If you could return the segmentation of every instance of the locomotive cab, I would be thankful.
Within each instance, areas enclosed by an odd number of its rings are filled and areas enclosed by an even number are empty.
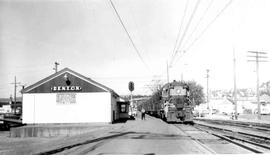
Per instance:
[[[161,90],[159,90],[153,94],[151,98],[147,100],[144,104],[144,106],[148,114],[152,114],[154,116],[159,117],[164,120],[168,122],[193,122],[193,117],[192,112],[193,106],[189,98],[190,94],[188,85],[182,82],[178,82],[174,81],[175,82],[165,84]]]

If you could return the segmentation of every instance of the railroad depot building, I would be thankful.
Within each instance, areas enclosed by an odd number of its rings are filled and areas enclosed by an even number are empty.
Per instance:
[[[54,74],[53,74],[26,88],[22,91],[23,95],[22,112],[22,122],[28,124],[55,123],[110,123],[118,119],[120,115],[120,111],[126,112],[121,104],[120,97],[113,90],[86,77],[68,68],[66,68]],[[128,105],[124,101],[125,108],[128,109]]]

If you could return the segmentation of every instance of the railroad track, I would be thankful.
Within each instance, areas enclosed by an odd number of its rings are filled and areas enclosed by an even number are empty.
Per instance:
[[[196,119],[196,121],[201,121],[210,123],[215,124],[220,124],[224,125],[225,124],[227,125],[240,127],[256,130],[258,130],[268,132],[270,133],[270,124],[264,124],[252,122],[243,122],[235,120],[234,121],[228,120],[218,120],[202,119]]]
[[[180,124],[174,124],[174,126],[180,130],[185,133],[195,142],[199,145],[201,146],[208,151],[209,154],[217,154],[217,153],[206,145],[201,142],[197,139],[196,138],[192,138],[192,136],[186,133],[186,131],[182,129],[183,128],[178,125]],[[184,125],[188,127],[188,126],[192,126],[193,128],[193,124],[191,125],[190,123],[189,125]]]
[[[212,125],[203,124],[197,123],[193,126],[201,130],[218,137],[224,140],[228,141],[237,145],[241,147],[251,151],[255,153],[269,153],[270,151],[270,138],[266,137],[267,136],[262,136],[255,134],[242,132],[228,129],[229,128],[224,128]]]

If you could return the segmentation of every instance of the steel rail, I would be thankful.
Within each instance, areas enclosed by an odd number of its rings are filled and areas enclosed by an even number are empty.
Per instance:
[[[263,148],[268,149],[270,150],[270,146],[268,146],[257,143],[247,140],[241,139],[236,137],[230,136],[225,136],[231,139],[235,139],[241,141],[252,144],[253,145],[255,145]]]
[[[218,127],[214,126],[216,127],[213,126],[204,124],[196,123],[197,125],[209,127],[219,130],[227,131],[230,132],[237,133],[248,136],[259,138],[265,140],[269,140],[270,142],[270,138],[268,137],[258,135],[249,133],[247,133],[239,131],[235,131],[223,128]]]
[[[201,142],[196,139],[192,137],[178,126],[175,124],[174,126],[178,129],[187,134],[188,136],[189,137],[198,144],[208,151],[212,154],[218,154],[216,152]]]
[[[220,134],[214,133],[206,130],[199,127],[195,127],[201,130],[206,132],[223,139],[231,142],[242,147],[251,151],[255,153],[265,153],[260,150],[254,148],[243,144],[236,141],[239,141],[250,144],[254,146],[255,146],[270,150],[270,147],[262,144],[257,143],[247,140],[239,138],[238,138],[235,136],[230,135],[226,135],[226,133],[223,131],[228,131],[232,133],[244,134],[241,132],[237,132],[230,130],[216,127],[210,126],[200,124],[196,124],[199,126],[215,129],[220,130],[218,131],[222,131],[225,133]],[[261,138],[261,136],[260,136],[249,134],[243,133],[246,135],[248,135],[254,138],[254,137]],[[266,138],[268,137],[264,137],[262,138]]]
[[[268,131],[270,132],[270,128],[269,130],[270,124],[263,124],[248,122],[249,123],[245,122],[233,121],[232,123],[232,121],[216,120],[199,119],[196,120],[198,121],[202,121],[211,123],[222,124],[226,124],[230,125],[243,127],[248,128],[255,129],[259,130]]]
[[[246,149],[255,153],[263,153],[263,152],[259,150],[248,146],[240,143],[236,141],[232,140],[231,139],[226,137],[222,135],[217,134],[209,132],[207,132],[222,139],[230,142],[236,145]]]

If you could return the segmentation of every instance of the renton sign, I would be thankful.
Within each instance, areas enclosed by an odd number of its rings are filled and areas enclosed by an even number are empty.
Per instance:
[[[60,92],[75,91],[80,91],[83,89],[79,86],[54,86],[50,89],[54,92]]]

